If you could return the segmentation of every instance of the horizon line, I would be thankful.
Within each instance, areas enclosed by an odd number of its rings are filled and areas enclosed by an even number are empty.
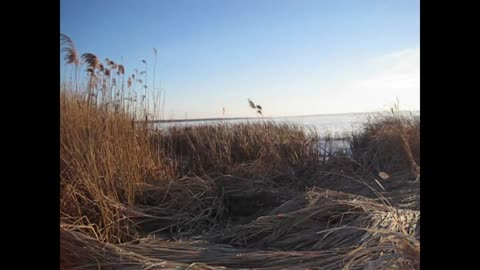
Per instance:
[[[300,115],[278,116],[272,116],[250,117],[219,117],[197,118],[183,118],[181,119],[149,120],[146,122],[159,123],[184,122],[212,121],[227,120],[244,120],[253,119],[251,120],[259,119],[263,119],[267,118],[268,119],[281,118],[300,117],[323,116],[339,115],[354,114],[384,113],[388,113],[388,111],[383,111],[377,110],[379,111],[361,112],[350,112],[342,113],[312,114]],[[421,110],[400,110],[400,112],[418,112]]]

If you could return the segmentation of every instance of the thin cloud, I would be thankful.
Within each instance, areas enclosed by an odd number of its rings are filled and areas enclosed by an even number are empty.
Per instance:
[[[412,109],[419,109],[420,93],[420,53],[419,48],[403,50],[384,55],[373,59],[368,64],[372,71],[363,78],[350,81],[345,88],[351,89],[349,91],[350,99],[358,97],[357,102],[366,101],[368,100],[368,104],[374,105],[376,108],[388,106],[398,98],[405,108]]]

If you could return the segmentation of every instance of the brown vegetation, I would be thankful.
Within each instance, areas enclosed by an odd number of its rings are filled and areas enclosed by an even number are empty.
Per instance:
[[[362,131],[351,136],[351,154],[322,152],[319,146],[323,138],[296,125],[266,122],[235,124],[222,124],[156,129],[138,120],[138,116],[147,116],[146,102],[114,99],[123,94],[121,86],[110,92],[92,82],[86,96],[71,90],[63,91],[60,102],[61,117],[60,139],[61,269],[311,269],[419,269],[419,182],[420,163],[419,120],[393,112],[391,117],[371,120]],[[91,62],[91,75],[103,79],[107,68],[100,75],[97,56],[85,54],[84,60]],[[114,68],[122,78],[126,70],[123,66],[108,60],[105,66],[109,68],[108,77],[114,77]],[[134,74],[128,78],[128,88],[134,88],[139,76]],[[101,94],[106,93],[104,99],[90,99],[91,94]],[[68,62],[75,64],[76,58],[67,57]],[[114,78],[106,78],[110,87]]]

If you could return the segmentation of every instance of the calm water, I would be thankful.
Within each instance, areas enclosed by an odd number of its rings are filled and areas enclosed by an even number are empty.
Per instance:
[[[374,117],[380,115],[380,113],[349,113],[345,114],[318,115],[310,116],[303,116],[281,117],[257,119],[234,120],[222,121],[228,123],[253,122],[267,120],[282,123],[292,123],[303,126],[309,129],[314,129],[321,135],[329,134],[342,136],[342,134],[349,133],[361,129],[363,123],[367,121],[369,117]],[[174,125],[195,125],[216,124],[222,122],[220,119],[215,121],[195,121],[189,122],[167,123],[155,124],[159,127],[167,127]],[[413,115],[418,116],[420,112],[416,111],[417,112],[411,112]]]
[[[303,116],[281,117],[257,119],[232,120],[224,121],[220,120],[210,121],[198,121],[170,123],[163,123],[155,124],[159,127],[167,128],[173,126],[189,126],[211,124],[217,124],[223,122],[231,124],[237,123],[262,121],[267,120],[282,123],[291,123],[303,126],[309,130],[315,130],[320,136],[331,135],[342,138],[348,137],[353,131],[357,131],[361,129],[363,124],[371,117],[375,117],[388,114],[389,113],[357,113],[337,114],[325,115]],[[336,139],[338,140],[329,141],[328,143],[323,140],[320,141],[319,146],[322,156],[325,151],[330,152],[342,151],[348,154],[350,153],[349,143],[348,140]],[[419,116],[421,112],[417,111],[412,112],[403,112],[407,115]]]

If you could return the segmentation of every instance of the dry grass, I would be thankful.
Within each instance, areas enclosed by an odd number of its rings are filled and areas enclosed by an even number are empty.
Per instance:
[[[146,89],[146,70],[129,76],[124,90],[125,67],[107,58],[104,66],[96,55],[87,53],[82,55],[89,71],[87,91],[80,92],[63,89],[60,101],[61,116],[60,143],[60,203],[61,269],[328,269],[419,269],[419,204],[420,142],[419,119],[401,115],[395,109],[390,116],[373,119],[362,130],[351,137],[351,154],[321,152],[320,145],[327,150],[332,138],[323,138],[299,126],[265,121],[239,124],[222,124],[172,128],[167,130],[154,129],[138,119],[148,119],[148,99]],[[67,62],[78,67],[79,59],[72,40],[63,35]],[[154,105],[154,112],[161,115],[164,107]],[[145,83],[138,77],[145,74]],[[73,89],[78,90],[77,80]]]
[[[419,166],[417,123],[404,119],[390,118],[368,123],[364,132],[353,137],[353,156],[331,155],[325,160],[317,146],[321,138],[294,125],[280,125],[269,122],[229,125],[225,124],[191,127],[175,127],[169,130],[152,130],[121,110],[110,110],[90,105],[74,94],[63,93],[61,99],[61,269],[212,269],[236,269],[241,268],[288,269],[419,269],[419,183],[413,181],[412,160]],[[378,177],[378,169],[389,174],[387,181]]]
[[[302,169],[313,168],[319,164],[320,157],[317,145],[319,138],[314,134],[307,134],[301,127],[291,124],[277,124],[265,121],[258,123],[223,124],[187,127],[173,127],[166,133],[159,133],[152,137],[152,143],[157,146],[163,145],[170,159],[180,161],[181,167],[179,172],[183,175],[193,174],[197,175],[226,174],[232,174],[240,176],[271,176],[290,173]]]
[[[115,242],[128,239],[131,235],[128,217],[124,210],[135,203],[135,195],[141,183],[162,182],[170,175],[170,168],[164,165],[160,154],[150,147],[148,137],[145,129],[134,125],[133,120],[119,112],[109,112],[89,106],[84,102],[73,96],[62,96],[61,100],[60,139],[61,216],[63,221],[72,224],[103,241],[110,241]]]
[[[358,246],[372,237],[371,231],[385,230],[390,232],[407,234],[414,236],[414,230],[419,218],[419,211],[399,210],[360,196],[328,190],[320,190],[314,189],[281,205],[272,211],[275,214],[265,215],[247,224],[232,227],[227,231],[214,236],[218,240],[235,246],[260,249],[273,248],[277,250],[326,250],[338,248]]]
[[[354,134],[352,142],[353,154],[354,159],[361,163],[362,166],[370,170],[390,172],[410,168],[413,178],[419,178],[420,170],[420,118],[411,116],[399,114],[398,110],[393,112],[392,115],[383,116],[375,118],[366,123],[364,129],[360,133]]]
[[[144,238],[132,243],[116,244],[104,243],[82,234],[61,228],[61,238],[62,262],[66,268],[73,269],[74,265],[82,269],[94,269],[99,266],[103,269],[287,269],[413,269],[419,269],[419,241],[407,234],[393,232],[386,230],[375,230],[358,228],[357,230],[370,237],[364,237],[361,243],[355,246],[338,247],[322,250],[318,249],[306,250],[297,249],[281,250],[269,248],[259,249],[234,247],[230,245],[211,243],[200,240],[171,242],[162,239]],[[349,232],[342,236],[342,230],[338,230],[337,235],[339,241],[343,238],[349,239]],[[392,220],[388,220],[386,224],[397,224]],[[320,239],[317,235],[309,237]]]
[[[353,157],[334,155],[325,160],[317,147],[320,137],[293,125],[278,125],[270,122],[174,128],[168,131],[152,130],[122,111],[89,105],[77,96],[65,93],[61,97],[61,264],[64,269],[212,269],[240,268],[288,269],[418,269],[419,251],[419,182],[412,182],[412,164],[419,164],[417,125],[399,118],[367,123],[364,133],[353,136]],[[389,172],[389,178],[385,180],[379,178],[375,169]]]

